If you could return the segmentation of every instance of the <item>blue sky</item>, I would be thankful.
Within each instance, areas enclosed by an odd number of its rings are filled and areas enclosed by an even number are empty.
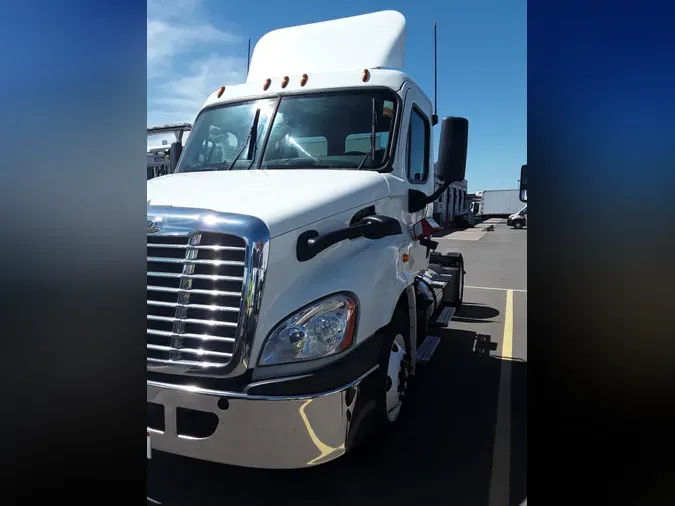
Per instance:
[[[438,21],[438,108],[440,117],[453,115],[468,117],[470,124],[469,151],[467,163],[467,176],[470,191],[499,188],[516,188],[521,164],[526,163],[527,93],[526,0],[466,0],[462,2],[400,1],[367,1],[345,0],[323,3],[301,0],[232,2],[220,0],[148,0],[148,126],[176,122],[192,122],[208,94],[220,86],[244,82],[248,39],[252,38],[252,46],[267,32],[273,29],[389,9],[400,11],[407,19],[407,47],[405,69],[431,98],[433,94],[433,22]],[[441,125],[435,127],[436,147]]]

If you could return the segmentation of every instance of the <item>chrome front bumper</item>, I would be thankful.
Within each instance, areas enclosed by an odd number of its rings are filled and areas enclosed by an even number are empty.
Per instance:
[[[336,390],[315,395],[284,397],[251,396],[241,393],[207,390],[147,381],[147,401],[164,406],[164,431],[150,430],[152,449],[193,458],[246,467],[273,469],[287,469],[309,467],[330,461],[345,453],[355,408],[361,392],[362,382],[376,370],[375,366],[356,380]],[[214,432],[208,437],[198,438],[177,434],[176,408],[183,408],[215,414],[219,420]],[[219,408],[219,399],[227,399],[220,405],[226,409]]]

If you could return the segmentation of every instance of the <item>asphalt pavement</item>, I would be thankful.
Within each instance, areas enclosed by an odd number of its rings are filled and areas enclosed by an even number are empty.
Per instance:
[[[526,230],[514,230],[506,227],[504,220],[494,220],[495,230],[483,233],[482,228],[447,233],[437,239],[440,243],[439,252],[458,251],[463,254],[466,266],[464,305],[447,327],[433,329],[433,334],[442,338],[429,364],[419,366],[415,391],[410,395],[399,418],[397,430],[387,439],[376,435],[352,453],[315,468],[293,471],[267,471],[231,467],[154,452],[148,468],[148,496],[164,505],[258,503],[276,494],[278,503],[300,505],[341,505],[372,500],[373,504],[455,504],[465,506],[519,506],[526,502],[527,478],[526,440],[527,336]],[[475,347],[479,335],[489,350],[489,355],[476,354]]]

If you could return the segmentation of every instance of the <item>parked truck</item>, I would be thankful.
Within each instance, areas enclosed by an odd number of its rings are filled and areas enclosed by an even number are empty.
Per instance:
[[[327,462],[356,447],[373,430],[394,427],[408,395],[412,395],[417,368],[430,358],[439,341],[431,326],[448,322],[463,301],[465,267],[462,254],[436,254],[432,234],[439,228],[432,219],[433,203],[451,183],[465,179],[468,121],[454,117],[442,119],[436,173],[444,185],[434,190],[433,126],[439,122],[431,101],[411,77],[402,72],[405,49],[405,18],[396,11],[383,12],[277,30],[266,34],[255,46],[246,83],[220,87],[205,100],[174,173],[147,181],[147,324],[148,459],[155,450],[221,463],[260,468],[303,468]]]
[[[509,216],[507,220],[507,226],[511,226],[516,229],[522,229],[523,227],[527,227],[528,213],[527,204],[519,211]],[[527,203],[527,165],[523,165],[521,168],[521,175],[519,183],[519,200],[522,202]]]
[[[181,123],[152,127],[147,129],[148,137],[147,166],[147,180],[173,173],[177,164],[179,158],[185,141],[191,129],[190,123]],[[162,136],[170,138],[157,139]]]
[[[519,211],[522,205],[519,199],[519,189],[507,189],[505,190],[484,190],[482,194],[480,209],[480,218],[485,219],[499,217],[504,218],[515,212]]]

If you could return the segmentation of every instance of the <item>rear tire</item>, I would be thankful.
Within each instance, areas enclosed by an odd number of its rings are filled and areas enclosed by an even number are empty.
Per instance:
[[[521,221],[516,221],[513,225],[514,228],[517,229],[522,229],[523,227],[523,222]]]

